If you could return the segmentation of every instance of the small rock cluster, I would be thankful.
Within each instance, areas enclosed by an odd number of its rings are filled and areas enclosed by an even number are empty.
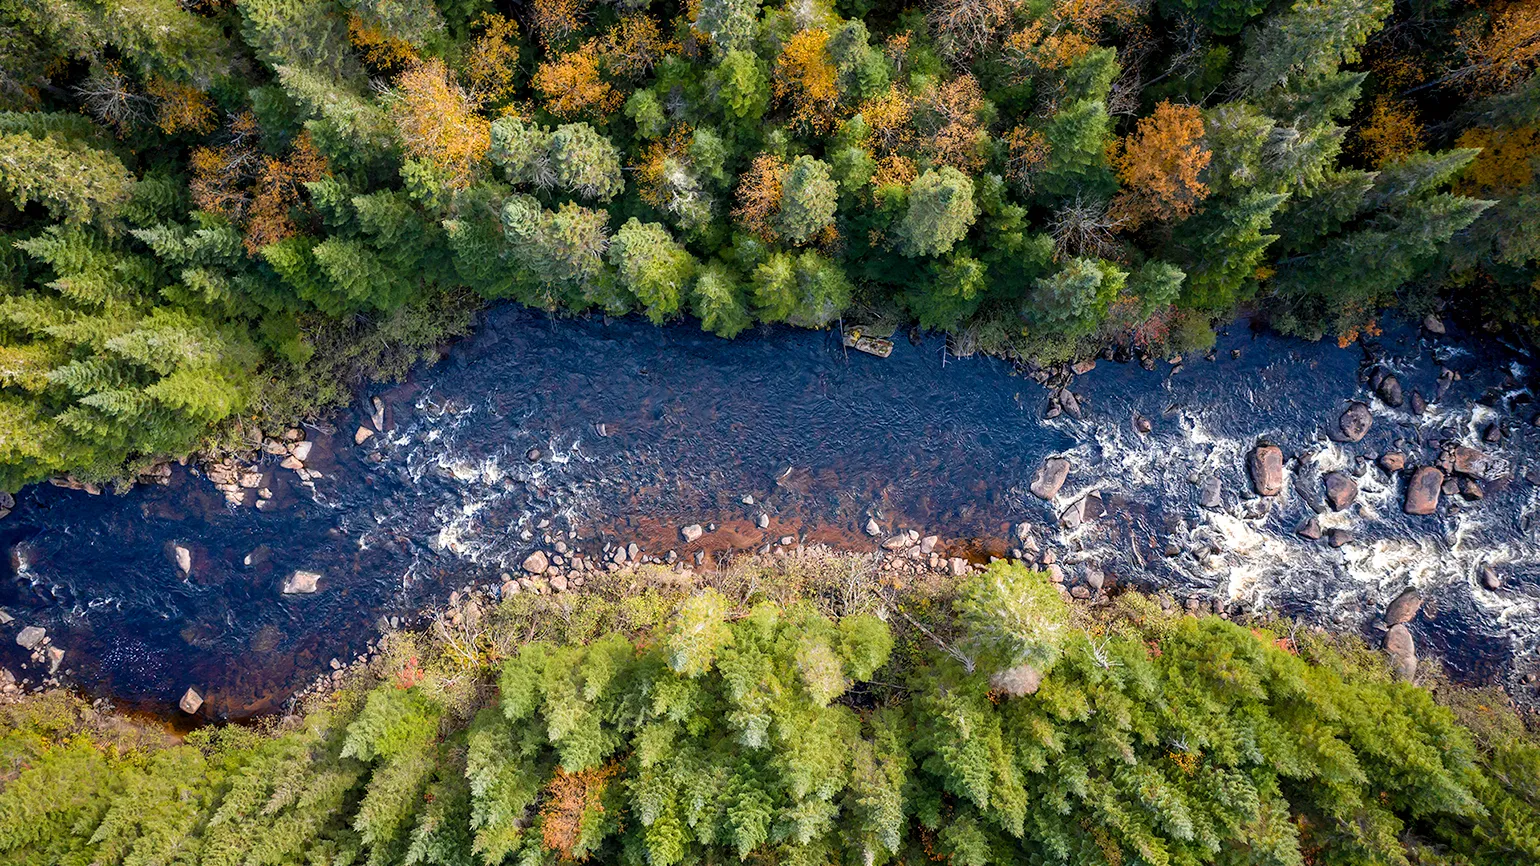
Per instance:
[[[287,428],[279,437],[263,437],[257,454],[228,455],[217,462],[205,465],[204,473],[231,505],[239,506],[246,503],[249,492],[256,491],[255,506],[260,508],[275,495],[266,482],[270,477],[260,462],[263,456],[281,457],[280,467],[294,472],[307,489],[314,490],[314,481],[324,477],[320,472],[308,468],[305,462],[310,459],[314,444],[300,427]]]

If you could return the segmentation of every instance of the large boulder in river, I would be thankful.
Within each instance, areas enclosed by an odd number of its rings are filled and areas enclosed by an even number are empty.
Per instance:
[[[1031,492],[1042,500],[1052,500],[1057,494],[1066,481],[1070,466],[1069,461],[1064,458],[1057,457],[1046,459],[1035,475],[1030,486]]]
[[[1484,480],[1488,479],[1492,471],[1494,463],[1490,457],[1480,450],[1464,446],[1457,446],[1453,451],[1453,471],[1457,474],[1473,478]]]
[[[1397,625],[1409,622],[1416,616],[1423,602],[1421,595],[1415,588],[1407,588],[1394,599],[1387,607],[1384,617],[1386,622],[1391,625]]]
[[[27,626],[20,631],[15,639],[18,646],[29,651],[34,650],[46,637],[46,629],[38,626]]]
[[[1343,436],[1347,441],[1356,442],[1361,441],[1372,427],[1373,417],[1368,407],[1360,403],[1354,403],[1339,417],[1339,427]]]
[[[1443,472],[1433,466],[1425,466],[1417,469],[1413,474],[1407,488],[1403,510],[1407,515],[1431,515],[1437,510],[1444,478]]]
[[[179,701],[179,708],[184,712],[190,715],[196,714],[204,702],[203,698],[194,687],[189,687]]]
[[[1352,504],[1358,495],[1359,489],[1357,482],[1352,476],[1345,472],[1339,471],[1334,471],[1327,474],[1324,479],[1327,499],[1333,509],[1340,511]]]
[[[1391,661],[1392,667],[1398,677],[1406,682],[1414,679],[1417,666],[1417,658],[1414,639],[1405,623],[1392,626],[1386,636],[1385,649]]]
[[[527,556],[522,563],[522,568],[527,572],[534,575],[542,575],[550,568],[550,563],[546,554],[543,551],[537,550]]]
[[[1282,492],[1283,486],[1283,458],[1281,450],[1278,446],[1270,444],[1261,444],[1256,447],[1248,458],[1248,466],[1254,490],[1261,496],[1275,496]]]

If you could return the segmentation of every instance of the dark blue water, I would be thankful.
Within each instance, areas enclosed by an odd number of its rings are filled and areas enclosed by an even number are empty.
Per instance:
[[[74,682],[126,702],[165,707],[192,684],[204,691],[215,714],[242,715],[273,708],[335,658],[348,659],[376,635],[379,617],[406,616],[468,584],[496,584],[549,534],[594,552],[606,541],[634,541],[655,555],[677,546],[680,524],[716,522],[707,547],[750,550],[783,535],[870,550],[865,521],[938,533],[950,552],[1005,552],[1015,523],[1029,520],[1074,572],[1081,562],[1104,568],[1116,581],[1286,613],[1371,634],[1383,602],[1409,584],[1435,598],[1415,632],[1466,677],[1515,678],[1540,640],[1540,549],[1533,524],[1540,496],[1522,474],[1540,459],[1540,432],[1529,424],[1528,359],[1491,342],[1394,330],[1369,351],[1260,335],[1241,323],[1222,336],[1213,360],[1189,357],[1179,369],[1104,361],[1071,385],[1086,403],[1085,418],[1042,418],[1048,391],[996,359],[950,357],[939,339],[900,343],[888,360],[846,352],[833,334],[773,329],[726,342],[686,326],[656,328],[638,321],[557,320],[507,307],[488,314],[477,334],[399,386],[371,390],[387,404],[388,432],[357,448],[351,438],[368,409],[332,421],[336,434],[312,428],[314,492],[269,457],[263,484],[276,494],[267,508],[231,507],[204,477],[178,468],[170,485],[95,496],[45,485],[22,491],[14,514],[0,522],[0,544],[12,553],[0,584],[0,605],[18,620],[0,631],[10,669],[37,678],[16,653],[10,634],[25,623],[48,626]],[[1260,435],[1281,445],[1304,489],[1322,472],[1401,446],[1415,464],[1433,459],[1431,441],[1454,438],[1473,446],[1494,419],[1511,430],[1503,444],[1483,447],[1513,464],[1510,480],[1488,484],[1485,499],[1433,517],[1407,518],[1398,507],[1405,478],[1368,470],[1358,506],[1322,521],[1353,530],[1359,539],[1340,551],[1293,535],[1312,498],[1292,488],[1269,504],[1249,494],[1243,457]],[[1333,444],[1325,434],[1350,398],[1366,399],[1370,357],[1430,397],[1442,363],[1463,375],[1423,417],[1373,401],[1374,428],[1361,444]],[[1049,454],[1067,454],[1075,467],[1056,504],[1042,503],[1027,491],[1034,470]],[[1109,516],[1070,532],[1056,528],[1057,511],[1094,488],[1111,504]],[[278,585],[296,568],[323,573],[319,593],[281,596]],[[1214,473],[1223,480],[1224,508],[1200,510],[1194,481]],[[193,549],[193,576],[183,579],[169,550],[174,543]],[[1478,584],[1484,563],[1500,569],[1506,586],[1491,593]],[[1136,413],[1154,422],[1148,436],[1133,429]],[[752,522],[761,510],[773,520],[764,531]]]

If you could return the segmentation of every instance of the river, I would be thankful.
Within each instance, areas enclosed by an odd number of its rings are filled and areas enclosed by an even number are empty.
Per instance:
[[[657,328],[639,320],[557,319],[506,306],[487,313],[476,333],[402,383],[368,390],[386,405],[386,432],[356,448],[352,431],[369,420],[369,399],[328,427],[311,427],[313,490],[268,456],[263,483],[274,495],[264,508],[230,507],[204,476],[178,466],[169,484],[98,495],[41,484],[24,490],[0,530],[6,561],[0,607],[17,621],[0,629],[0,662],[34,682],[45,673],[13,645],[17,627],[41,624],[66,652],[66,677],[89,692],[142,708],[168,709],[190,684],[206,694],[210,715],[236,718],[274,709],[335,659],[362,653],[383,619],[406,617],[467,584],[496,585],[549,535],[594,553],[606,542],[634,542],[655,555],[684,546],[677,529],[687,523],[718,524],[701,543],[715,554],[758,547],[785,535],[870,551],[865,523],[937,533],[947,553],[1005,554],[1019,521],[1058,551],[1072,580],[1083,563],[1102,568],[1116,582],[1283,613],[1374,637],[1385,602],[1410,585],[1430,599],[1412,631],[1464,679],[1514,685],[1540,662],[1540,488],[1523,476],[1540,467],[1540,429],[1531,424],[1531,360],[1494,340],[1394,328],[1374,342],[1374,359],[1411,390],[1434,396],[1441,367],[1462,374],[1422,416],[1372,399],[1366,349],[1286,339],[1237,323],[1222,333],[1212,360],[1190,356],[1179,367],[1103,361],[1070,385],[1086,406],[1082,417],[1043,418],[1048,391],[997,359],[949,357],[938,338],[899,342],[887,360],[845,351],[834,334],[775,328],[724,341],[685,325]],[[1363,467],[1357,504],[1317,519],[1357,536],[1341,550],[1294,534],[1320,496],[1317,474],[1403,447],[1416,465],[1437,456],[1429,442],[1453,439],[1509,461],[1508,478],[1487,482],[1482,501],[1447,497],[1436,516],[1408,517],[1399,508],[1407,476]],[[1283,447],[1290,483],[1270,502],[1252,495],[1244,458],[1261,436]],[[1370,402],[1375,423],[1361,443],[1339,443],[1328,435],[1350,398]],[[1073,469],[1055,503],[1040,501],[1027,487],[1049,455],[1068,455]],[[1058,527],[1057,513],[1090,490],[1100,490],[1109,514],[1071,530]],[[280,583],[297,568],[323,575],[314,595],[281,595]],[[1200,482],[1212,475],[1223,485],[1219,509],[1199,507]],[[192,550],[191,575],[176,567],[173,544]],[[1499,445],[1480,441],[1494,420],[1509,432]],[[1481,585],[1482,565],[1502,575],[1497,591]]]

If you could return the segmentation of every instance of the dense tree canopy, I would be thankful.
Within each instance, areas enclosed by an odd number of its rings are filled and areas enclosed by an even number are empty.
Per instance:
[[[1540,858],[1540,748],[1515,715],[1484,696],[1448,689],[1440,695],[1390,678],[1386,665],[1355,644],[1308,632],[1296,638],[1215,618],[1163,614],[1151,600],[1128,596],[1095,620],[1071,611],[1047,576],[1002,562],[962,583],[955,598],[899,599],[833,616],[806,600],[733,599],[713,588],[675,599],[639,589],[632,574],[619,594],[556,599],[525,595],[506,600],[479,637],[443,630],[444,646],[397,634],[371,676],[309,714],[269,729],[204,727],[177,743],[104,718],[60,694],[0,707],[0,864],[364,864],[700,864],[730,862],[850,864],[1262,864],[1508,866]]]
[[[219,422],[323,405],[358,374],[401,365],[479,301],[509,299],[555,311],[639,312],[658,322],[689,315],[726,337],[760,322],[822,327],[841,319],[908,318],[952,334],[955,349],[1059,360],[1117,341],[1149,354],[1203,349],[1216,322],[1253,307],[1290,334],[1351,340],[1392,305],[1426,313],[1448,292],[1475,323],[1540,329],[1540,210],[1533,161],[1540,146],[1539,21],[1532,4],[1499,0],[1303,0],[1265,4],[1240,0],[919,0],[907,5],[854,0],[558,0],[508,7],[481,0],[247,0],[180,4],[164,0],[0,0],[0,402],[0,488],[69,470],[100,477],[162,452],[186,451]],[[178,361],[142,362],[119,349],[142,321],[199,336]]]

